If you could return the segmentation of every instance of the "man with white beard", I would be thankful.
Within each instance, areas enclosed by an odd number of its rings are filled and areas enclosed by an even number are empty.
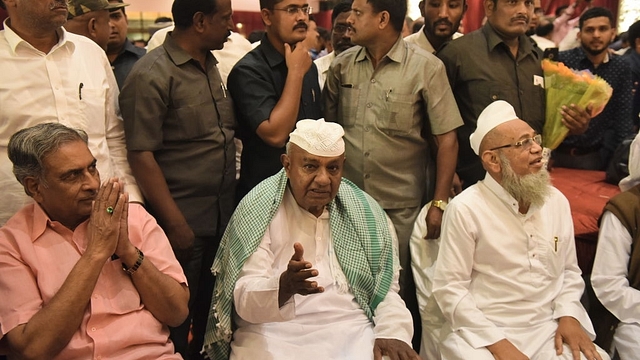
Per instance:
[[[440,348],[443,359],[463,359],[485,360],[501,359],[517,360],[580,359],[599,360],[610,358],[590,341],[595,337],[592,324],[580,302],[584,287],[575,255],[574,236],[569,203],[561,193],[550,185],[549,176],[542,161],[541,137],[526,122],[519,120],[511,104],[500,100],[490,104],[480,114],[475,132],[470,137],[471,149],[478,154],[487,173],[484,179],[458,195],[448,206],[444,213],[440,250],[434,276],[433,293],[447,321],[442,331]]]

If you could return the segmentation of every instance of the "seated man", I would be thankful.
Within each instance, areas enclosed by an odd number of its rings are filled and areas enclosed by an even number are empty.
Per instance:
[[[166,237],[155,221],[140,205],[128,204],[128,194],[123,192],[123,184],[115,177],[101,185],[95,159],[87,147],[87,133],[56,123],[44,123],[16,132],[7,145],[15,176],[35,203],[25,206],[0,229],[0,336],[16,358],[87,359],[104,357],[114,359],[180,359],[169,339],[168,327],[180,324],[187,316],[188,290],[185,278]]]
[[[598,332],[598,340],[612,339],[613,348],[610,342],[600,343],[605,349],[614,348],[621,360],[637,359],[640,352],[640,235],[636,224],[640,223],[640,137],[637,136],[632,144],[629,161],[630,176],[620,182],[620,187],[624,192],[612,198],[606,206],[601,220],[598,244],[591,277],[591,281],[596,297],[610,313],[593,319],[597,330],[603,328],[604,332]],[[612,321],[605,325],[608,318]]]
[[[480,114],[475,132],[470,135],[471,149],[478,154],[487,173],[485,178],[453,199],[444,213],[441,245],[433,281],[433,293],[447,321],[442,333],[440,348],[443,359],[500,359],[517,360],[582,359],[595,360],[608,359],[607,354],[592,343],[593,327],[580,301],[584,285],[577,262],[569,203],[563,195],[549,184],[549,176],[542,162],[541,137],[525,122],[518,118],[512,106],[501,100],[490,104]]]
[[[298,121],[281,160],[284,167],[279,173],[263,181],[244,198],[234,213],[224,236],[213,267],[217,280],[205,341],[205,349],[212,359],[227,359],[230,351],[232,359],[289,359],[293,356],[304,359],[380,359],[383,354],[396,359],[420,359],[410,346],[413,331],[411,316],[398,294],[399,267],[393,226],[381,208],[372,198],[342,177],[345,155],[342,126],[322,120]],[[238,315],[232,319],[232,306]],[[232,335],[232,320],[237,325]]]

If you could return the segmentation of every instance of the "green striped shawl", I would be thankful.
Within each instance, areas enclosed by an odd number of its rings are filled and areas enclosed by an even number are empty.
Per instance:
[[[350,289],[358,303],[372,322],[375,309],[389,291],[397,261],[394,256],[392,240],[385,213],[375,200],[351,182],[343,178],[337,196],[328,206],[332,238],[338,260],[348,281]],[[270,223],[281,203],[288,181],[285,172],[281,171],[257,185],[240,203],[234,213],[224,234],[212,268],[216,281],[205,337],[205,350],[210,359],[221,360],[229,358],[232,327],[233,293],[236,281],[245,261],[258,247]]]

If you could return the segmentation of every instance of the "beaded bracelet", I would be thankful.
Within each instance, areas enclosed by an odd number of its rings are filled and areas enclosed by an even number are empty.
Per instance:
[[[144,259],[144,255],[142,251],[140,249],[136,248],[136,250],[138,254],[138,258],[134,265],[130,268],[127,268],[123,261],[122,265],[123,269],[127,274],[131,276],[132,274],[136,272],[141,265]]]

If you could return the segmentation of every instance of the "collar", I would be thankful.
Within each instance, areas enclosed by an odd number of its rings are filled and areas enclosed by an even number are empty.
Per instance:
[[[179,66],[187,63],[191,61],[198,62],[192,58],[190,54],[186,52],[183,48],[181,48],[173,38],[172,35],[173,31],[167,33],[166,37],[163,43],[163,46],[169,57],[173,61],[176,66]],[[206,65],[208,69],[212,63],[214,66],[218,62],[213,55],[208,51]],[[209,61],[210,56],[213,63]]]
[[[527,218],[533,214],[538,208],[533,206],[529,207],[527,214],[521,214],[519,211],[519,206],[518,201],[501,186],[491,175],[487,172],[484,179],[481,183],[485,186],[504,204],[509,208],[510,208],[514,215],[523,216]]]
[[[589,64],[594,65],[588,57],[587,53],[582,46],[579,46],[573,49],[578,54],[580,54],[580,62],[586,62]],[[607,63],[610,61],[609,50],[605,51],[605,56],[601,64],[600,65]]]
[[[27,206],[33,206],[32,215],[32,223],[30,236],[32,243],[36,241],[43,235],[47,228],[50,228],[59,234],[62,231],[74,233],[74,230],[69,229],[62,224],[56,221],[51,220],[47,213],[42,208],[38,203],[34,202],[33,204]],[[76,227],[76,230],[81,227],[89,221],[89,218]]]
[[[399,63],[403,62],[406,56],[406,50],[408,45],[400,35],[397,40],[385,56],[381,59],[380,63],[382,63],[386,57],[391,61]],[[357,51],[355,58],[355,61],[358,62],[366,60],[369,60],[369,56],[367,52],[365,47],[360,46],[360,47]]]
[[[258,47],[263,54],[270,68],[273,68],[284,62],[285,60],[284,56],[276,50],[269,40],[266,33],[263,36],[259,46]]]
[[[417,34],[416,38],[416,42],[418,46],[424,49],[433,54],[435,54],[436,50],[430,42],[426,36],[425,31],[424,33],[425,26],[423,25],[419,32]]]
[[[9,25],[10,21],[10,18],[8,18],[3,22],[4,30],[4,34],[8,44],[13,54],[16,55],[17,48],[21,45],[26,47],[36,52],[43,53],[36,49],[29,43],[13,31]],[[57,44],[51,49],[50,53],[54,52],[57,48],[68,47],[72,54],[75,49],[75,45],[69,38],[68,33],[63,27],[59,27],[56,31],[59,40]]]
[[[492,27],[488,21],[481,29],[481,30],[485,37],[487,42],[489,52],[493,51],[495,48],[501,44],[508,48],[508,47],[504,41]],[[535,50],[531,39],[523,34],[518,37],[519,44],[518,51],[518,58],[524,55],[531,53],[537,58],[539,57],[538,53]]]
[[[126,52],[131,53],[138,57],[140,57],[146,54],[146,50],[145,50],[134,45],[130,42],[128,38],[127,38],[125,42],[124,46],[122,50],[118,56],[119,56]]]

